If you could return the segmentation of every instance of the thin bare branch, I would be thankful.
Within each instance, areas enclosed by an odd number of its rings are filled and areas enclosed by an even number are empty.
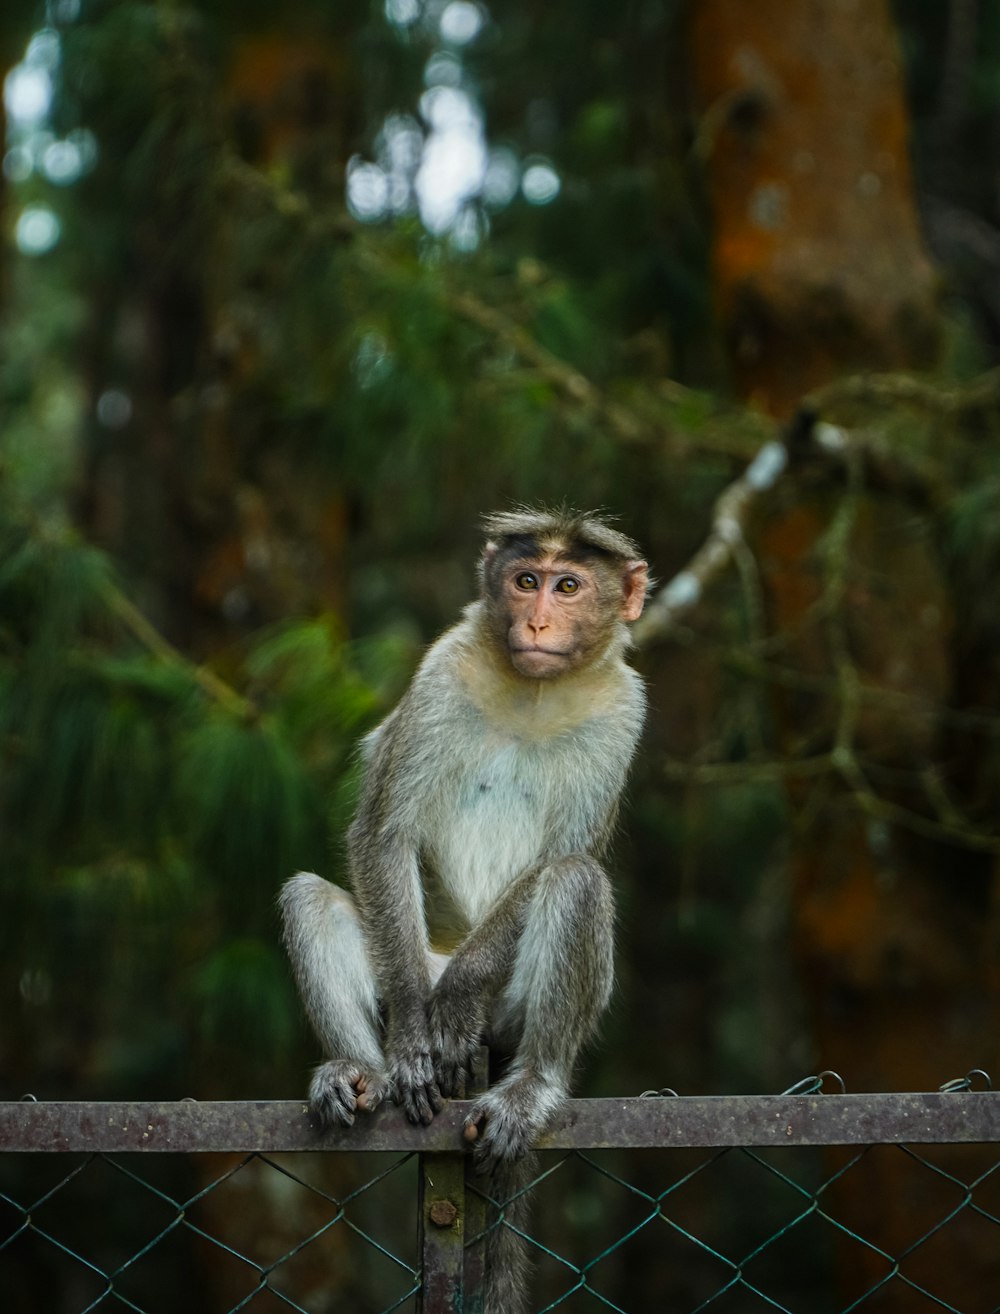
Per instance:
[[[252,720],[259,714],[254,704],[242,696],[207,667],[194,664],[165,638],[119,588],[111,582],[106,582],[103,589],[105,600],[109,608],[138,642],[157,658],[167,664],[184,670],[192,680],[210,699],[241,719]]]

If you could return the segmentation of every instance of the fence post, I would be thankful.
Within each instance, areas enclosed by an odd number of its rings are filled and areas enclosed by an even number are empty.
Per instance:
[[[416,1301],[416,1314],[482,1314],[483,1243],[476,1246],[467,1262],[465,1244],[467,1238],[481,1233],[485,1224],[485,1200],[474,1191],[466,1189],[466,1176],[470,1169],[471,1156],[458,1149],[454,1152],[424,1152],[419,1155],[418,1202],[418,1246],[421,1268],[421,1286]],[[476,1057],[466,1094],[471,1097],[485,1089],[488,1069],[488,1051],[482,1046]]]
[[[480,1188],[476,1190],[474,1162],[470,1153],[465,1156],[465,1228],[466,1242],[464,1264],[464,1314],[483,1314],[485,1291],[485,1260],[486,1242],[484,1233],[487,1223],[487,1204]],[[471,1070],[467,1093],[471,1099],[486,1091],[489,1083],[489,1051],[486,1046],[480,1046]],[[469,1240],[480,1237],[475,1245],[468,1245]]]
[[[459,1151],[454,1153],[420,1153],[419,1158],[418,1216],[418,1246],[420,1254],[421,1284],[416,1303],[417,1314],[463,1314],[463,1265],[465,1230],[464,1154]]]

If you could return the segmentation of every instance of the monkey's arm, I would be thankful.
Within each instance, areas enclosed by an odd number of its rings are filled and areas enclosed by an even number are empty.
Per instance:
[[[364,922],[366,943],[386,1016],[385,1050],[388,1073],[396,1099],[412,1122],[429,1123],[442,1104],[434,1078],[426,1008],[430,988],[427,939],[420,890],[418,861],[415,847],[400,834],[383,834],[366,843],[352,855],[354,886]]]
[[[413,750],[402,729],[406,723],[397,710],[367,742],[365,780],[358,811],[347,837],[353,889],[360,909],[368,954],[386,1016],[385,1055],[394,1095],[411,1121],[429,1123],[442,1104],[433,1074],[426,1009],[429,992],[428,943],[420,875],[418,831],[414,819],[420,803],[413,777]]]
[[[511,973],[524,924],[526,907],[537,880],[537,870],[533,868],[514,881],[455,950],[431,995],[428,1010],[431,1047],[436,1079],[442,1094],[453,1097],[459,1092],[469,1071],[472,1057],[486,1026],[491,1005]]]

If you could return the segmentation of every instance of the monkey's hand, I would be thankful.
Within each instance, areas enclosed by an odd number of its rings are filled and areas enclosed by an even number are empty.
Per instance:
[[[338,1125],[351,1126],[355,1120],[355,1110],[373,1111],[389,1093],[389,1079],[385,1073],[370,1071],[349,1060],[340,1059],[325,1062],[315,1069],[310,1086],[309,1097],[311,1106],[324,1128]]]
[[[387,1040],[389,1075],[394,1100],[402,1107],[410,1122],[428,1125],[442,1106],[442,1098],[435,1081],[429,1042],[425,1034]]]
[[[476,1101],[464,1124],[464,1139],[475,1145],[475,1160],[478,1171],[489,1172],[498,1164],[512,1162],[524,1156],[536,1138],[545,1128],[568,1094],[562,1084],[531,1071],[514,1069],[489,1092]]]
[[[474,1054],[479,1046],[485,1023],[485,1006],[473,993],[445,972],[432,994],[428,1006],[431,1050],[436,1080],[442,1094],[447,1097],[463,1097]]]

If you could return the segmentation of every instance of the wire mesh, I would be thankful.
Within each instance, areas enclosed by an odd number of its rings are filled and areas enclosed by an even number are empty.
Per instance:
[[[685,1101],[574,1101],[582,1111],[557,1138],[564,1148],[543,1154],[530,1190],[533,1211],[517,1227],[535,1261],[531,1309],[572,1314],[596,1311],[738,1314],[783,1310],[788,1314],[932,1314],[1000,1314],[1000,1135],[965,1144],[864,1143],[869,1127],[862,1103],[854,1136],[838,1132],[839,1144],[733,1144],[720,1129],[717,1146],[689,1140],[687,1148],[627,1148],[628,1107],[655,1102],[660,1118],[682,1114]],[[444,1162],[455,1152],[356,1152],[346,1140],[333,1150],[274,1154],[270,1143],[253,1153],[53,1151],[0,1154],[0,1308],[13,1314],[87,1314],[91,1311],[131,1310],[146,1314],[226,1314],[234,1311],[374,1314],[419,1310],[428,1275],[416,1228],[420,1180],[444,1180]],[[994,1096],[955,1096],[944,1111],[950,1119],[967,1107],[973,1120]],[[104,1125],[97,1106],[76,1106],[83,1127]],[[515,1226],[503,1200],[487,1228]],[[820,1094],[820,1107],[853,1110],[850,1100]],[[485,1191],[484,1182],[468,1178],[465,1199]],[[486,1233],[465,1234],[466,1247],[483,1247]],[[912,1120],[914,1104],[899,1103],[901,1126]],[[719,1128],[723,1128],[733,1098],[719,1101]],[[914,1127],[914,1141],[932,1140],[932,1134]]]
[[[689,1151],[570,1152],[545,1174],[533,1187],[535,1222],[523,1233],[536,1258],[535,1310],[679,1311],[786,1311],[790,1314],[846,1314],[850,1311],[958,1310],[963,1314],[995,1314],[1000,1305],[1000,1147],[938,1147],[920,1154],[899,1145],[858,1149],[759,1151],[729,1148],[713,1153]]]
[[[415,1156],[375,1156],[383,1161],[373,1172],[372,1155],[302,1156],[245,1155],[221,1165],[218,1155],[161,1156],[181,1163],[99,1153],[85,1156],[37,1189],[35,1181],[51,1177],[52,1155],[6,1156],[0,1189],[0,1288],[13,1303],[0,1306],[16,1312],[127,1309],[149,1314],[173,1314],[177,1311],[300,1311],[304,1314],[343,1308],[391,1311],[409,1306],[420,1285],[411,1210],[416,1186]]]

